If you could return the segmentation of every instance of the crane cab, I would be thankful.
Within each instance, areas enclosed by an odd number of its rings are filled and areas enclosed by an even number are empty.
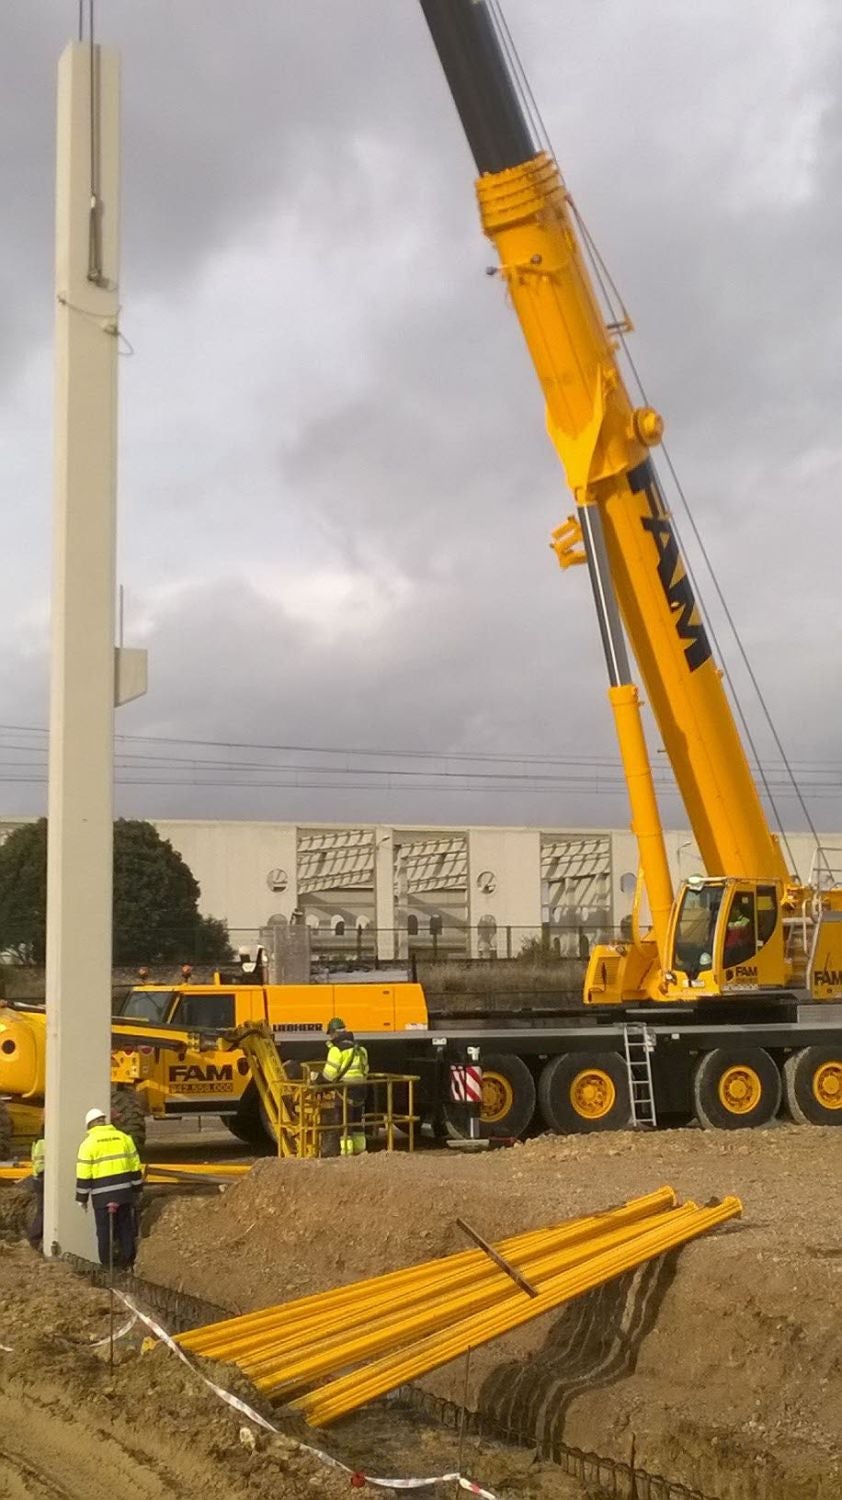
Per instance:
[[[669,959],[659,987],[665,999],[696,999],[704,995],[723,996],[784,988],[791,976],[785,958],[782,882],[759,882],[743,879],[698,877],[687,880],[679,890],[669,931]]]

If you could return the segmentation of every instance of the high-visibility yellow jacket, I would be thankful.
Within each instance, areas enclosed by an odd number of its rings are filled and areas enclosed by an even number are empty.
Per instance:
[[[369,1068],[368,1056],[365,1048],[355,1042],[352,1033],[346,1031],[336,1034],[329,1047],[322,1075],[326,1082],[333,1083],[361,1084],[365,1082],[368,1076]]]
[[[109,1123],[90,1127],[80,1146],[77,1163],[76,1200],[86,1205],[89,1195],[93,1203],[128,1203],[142,1186],[143,1178],[138,1153],[133,1139]]]
[[[45,1142],[42,1136],[33,1142],[31,1152],[32,1176],[36,1179],[42,1178],[44,1174],[45,1156]]]

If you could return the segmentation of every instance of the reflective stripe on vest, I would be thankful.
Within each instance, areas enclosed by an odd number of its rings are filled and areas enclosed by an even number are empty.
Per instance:
[[[107,1194],[118,1201],[128,1199],[134,1189],[142,1186],[142,1173],[138,1153],[133,1139],[112,1125],[92,1126],[80,1146],[77,1163],[76,1194],[84,1200],[89,1194],[95,1199]]]
[[[39,1138],[33,1142],[31,1150],[31,1158],[33,1177],[40,1177],[44,1174],[45,1154],[45,1142],[43,1138]]]
[[[329,1047],[323,1075],[328,1082],[358,1083],[366,1081],[368,1073],[368,1056],[365,1048],[356,1044],[351,1047],[341,1048],[334,1046]]]

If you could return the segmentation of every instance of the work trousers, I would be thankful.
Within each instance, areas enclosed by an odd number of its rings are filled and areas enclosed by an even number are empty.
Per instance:
[[[364,1127],[364,1118],[366,1095],[366,1088],[350,1086],[347,1091],[348,1098],[347,1107],[347,1134],[341,1134],[340,1143],[340,1154],[344,1156],[361,1154],[366,1151],[366,1139]],[[340,1101],[338,1105],[338,1119],[342,1121],[342,1106]]]
[[[28,1230],[28,1239],[33,1249],[40,1250],[42,1246],[44,1209],[44,1177],[33,1177],[31,1186],[34,1199],[34,1210]]]
[[[131,1268],[134,1263],[136,1252],[136,1205],[132,1202],[118,1204],[114,1218],[114,1257],[115,1265]],[[94,1215],[100,1264],[108,1267],[110,1238],[108,1205],[104,1202],[94,1202]]]

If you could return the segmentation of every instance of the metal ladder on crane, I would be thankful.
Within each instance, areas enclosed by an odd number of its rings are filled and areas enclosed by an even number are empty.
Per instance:
[[[644,1023],[626,1023],[623,1027],[624,1051],[629,1091],[632,1128],[658,1128],[650,1059],[650,1055],[655,1046],[655,1040],[649,1028]]]

